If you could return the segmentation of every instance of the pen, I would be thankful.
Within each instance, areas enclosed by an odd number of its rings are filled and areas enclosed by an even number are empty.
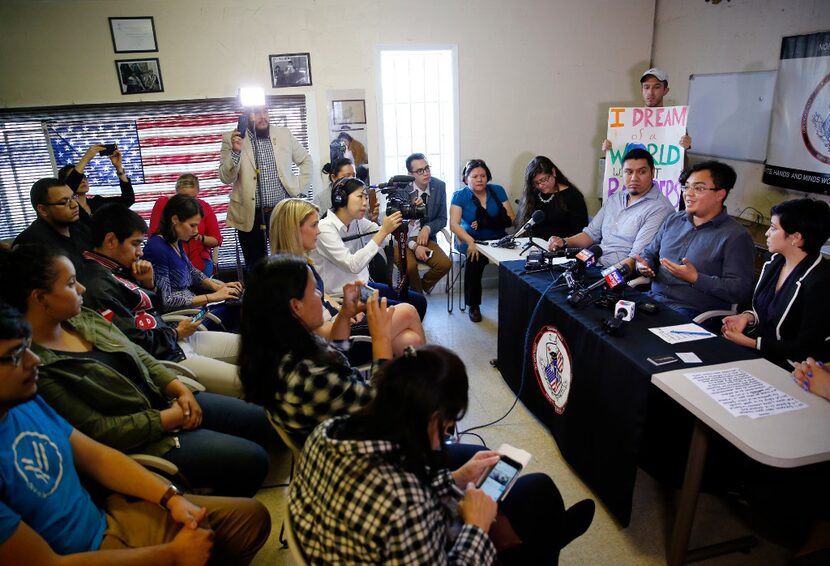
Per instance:
[[[670,330],[669,333],[676,334],[698,335],[705,336],[712,336],[713,334],[709,332],[686,331],[684,331]]]

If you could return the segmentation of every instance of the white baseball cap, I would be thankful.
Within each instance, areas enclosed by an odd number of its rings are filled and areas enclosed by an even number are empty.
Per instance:
[[[641,76],[640,82],[642,83],[645,78],[650,75],[658,79],[658,80],[668,82],[668,72],[659,68],[653,67],[646,70]]]

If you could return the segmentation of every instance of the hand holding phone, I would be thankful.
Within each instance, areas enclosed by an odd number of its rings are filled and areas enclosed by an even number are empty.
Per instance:
[[[244,138],[248,129],[249,117],[247,114],[240,114],[237,125],[237,130],[242,138]]]
[[[206,315],[208,313],[208,309],[206,305],[205,305],[192,317],[191,321],[194,323],[200,322]]]
[[[479,482],[478,487],[482,490],[496,502],[501,501],[517,478],[522,468],[522,464],[507,456],[502,455],[497,463],[485,472]]]
[[[359,288],[359,298],[360,302],[364,303],[364,304],[368,302],[371,298],[374,293],[374,289],[366,285],[361,285]]]
[[[100,150],[99,153],[100,156],[110,156],[114,154],[117,149],[117,144],[104,144],[104,149]]]

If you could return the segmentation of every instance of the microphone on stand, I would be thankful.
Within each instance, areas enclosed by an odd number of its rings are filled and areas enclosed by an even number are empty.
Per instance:
[[[512,235],[508,235],[491,244],[492,247],[504,247],[512,243],[516,238],[520,236],[531,228],[536,224],[544,221],[545,216],[543,211],[538,210],[533,213],[531,218],[515,233]]]
[[[588,297],[592,291],[606,285],[610,290],[625,282],[625,278],[631,274],[632,270],[626,263],[618,263],[602,271],[603,278],[586,288],[578,290],[569,295],[567,299],[570,304],[576,306],[583,302]]]

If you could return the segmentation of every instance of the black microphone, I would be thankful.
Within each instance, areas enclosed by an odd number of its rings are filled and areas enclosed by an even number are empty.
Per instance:
[[[548,251],[544,253],[545,258],[559,258],[564,257],[568,259],[574,259],[577,255],[584,248],[562,248],[555,251]]]
[[[376,185],[372,185],[370,188],[376,188],[383,189],[389,187],[397,188],[403,186],[407,185],[415,181],[415,177],[406,175],[397,175],[392,177],[385,183],[380,183]]]
[[[517,232],[512,235],[512,238],[517,238],[536,224],[544,221],[545,216],[543,210],[537,210],[533,212],[531,217]]]
[[[631,274],[632,271],[628,264],[623,263],[619,263],[603,271],[603,277],[585,289],[580,289],[569,295],[567,299],[569,303],[575,306],[583,302],[592,291],[601,287],[606,286],[613,288],[624,282],[626,277]]]

